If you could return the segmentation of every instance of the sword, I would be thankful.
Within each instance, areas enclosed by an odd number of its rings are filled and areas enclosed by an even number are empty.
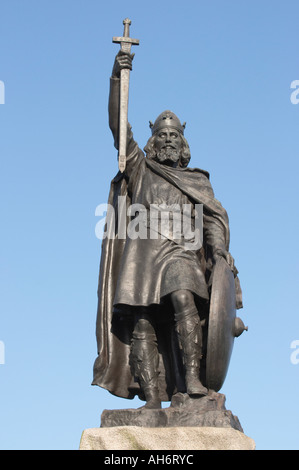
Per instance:
[[[119,170],[123,173],[126,167],[126,158],[127,136],[128,108],[129,89],[130,69],[122,69],[120,73],[120,104],[119,127],[119,151],[118,158]],[[139,45],[139,39],[133,39],[129,37],[129,30],[131,22],[127,17],[123,22],[124,26],[124,30],[123,37],[113,37],[112,42],[121,44],[121,50],[130,54],[132,45]]]

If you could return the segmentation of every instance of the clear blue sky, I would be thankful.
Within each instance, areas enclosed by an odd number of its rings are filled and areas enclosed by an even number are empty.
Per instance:
[[[110,181],[117,171],[116,153],[106,119],[109,78],[118,45],[112,44],[112,36],[121,35],[123,18],[132,19],[131,35],[140,39],[140,46],[135,48],[134,70],[131,75],[129,117],[137,141],[143,148],[149,136],[148,122],[165,109],[171,109],[187,124],[185,134],[192,152],[191,166],[208,170],[217,197],[229,212],[231,229],[231,252],[236,260],[244,296],[244,309],[238,313],[250,330],[236,340],[228,376],[221,392],[227,396],[227,408],[238,416],[246,434],[256,441],[257,449],[299,449],[298,422],[299,365],[291,362],[291,342],[299,340],[298,283],[299,265],[298,242],[299,105],[291,102],[291,82],[299,79],[298,31],[299,3],[295,0],[277,1],[269,0],[161,1],[37,0],[2,0],[0,6],[0,79],[5,85],[5,105],[0,105],[1,209],[0,340],[5,347],[5,363],[0,365],[0,449],[78,449],[82,429],[99,426],[101,410],[139,406],[139,402],[117,399],[104,390],[91,386],[93,362],[96,356],[95,329],[100,242],[95,235],[95,206],[106,202]]]

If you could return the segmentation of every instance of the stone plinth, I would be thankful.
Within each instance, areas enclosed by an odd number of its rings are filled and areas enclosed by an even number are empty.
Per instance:
[[[189,427],[163,428],[145,428],[138,426],[118,426],[120,427],[100,428],[96,428],[86,429],[82,435],[80,445],[80,450],[113,450],[117,451],[134,450],[176,450],[180,451],[193,450],[255,450],[255,441],[248,437],[243,433],[237,430],[230,428],[204,427]]]
[[[172,398],[171,406],[163,409],[148,409],[143,407],[136,409],[108,410],[104,410],[101,416],[101,427],[133,426],[150,427],[150,428],[169,427],[173,428],[178,427],[204,427],[231,428],[244,432],[237,417],[230,411],[225,409],[225,395],[219,393],[211,392],[209,395],[201,398],[192,398],[185,394],[179,393]]]

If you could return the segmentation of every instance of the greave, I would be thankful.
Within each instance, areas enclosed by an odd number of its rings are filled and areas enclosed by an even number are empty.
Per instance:
[[[179,344],[181,350],[183,362],[185,369],[185,377],[187,393],[191,395],[203,395],[207,393],[207,389],[202,385],[199,378],[201,354],[202,354],[202,332],[199,315],[196,309],[192,308],[175,314],[176,328]]]
[[[159,401],[158,379],[159,373],[159,359],[156,335],[152,326],[147,319],[139,319],[133,331],[131,349],[131,364],[135,376],[138,380],[147,402],[154,400]]]

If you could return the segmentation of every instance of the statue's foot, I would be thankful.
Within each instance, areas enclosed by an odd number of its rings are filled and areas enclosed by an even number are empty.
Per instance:
[[[208,389],[205,387],[203,385],[197,376],[197,375],[192,374],[187,372],[186,377],[187,394],[190,396],[206,396],[208,393]]]
[[[162,408],[160,400],[149,400],[145,405],[140,408],[141,409],[160,409]]]
[[[145,390],[145,394],[146,404],[142,407],[140,408],[149,409],[161,409],[161,401],[159,395],[158,389],[156,388],[152,389],[149,389]]]
[[[208,395],[208,389],[201,384],[195,387],[188,387],[187,390],[187,394],[192,397],[195,396],[199,396],[197,397],[204,396]]]

